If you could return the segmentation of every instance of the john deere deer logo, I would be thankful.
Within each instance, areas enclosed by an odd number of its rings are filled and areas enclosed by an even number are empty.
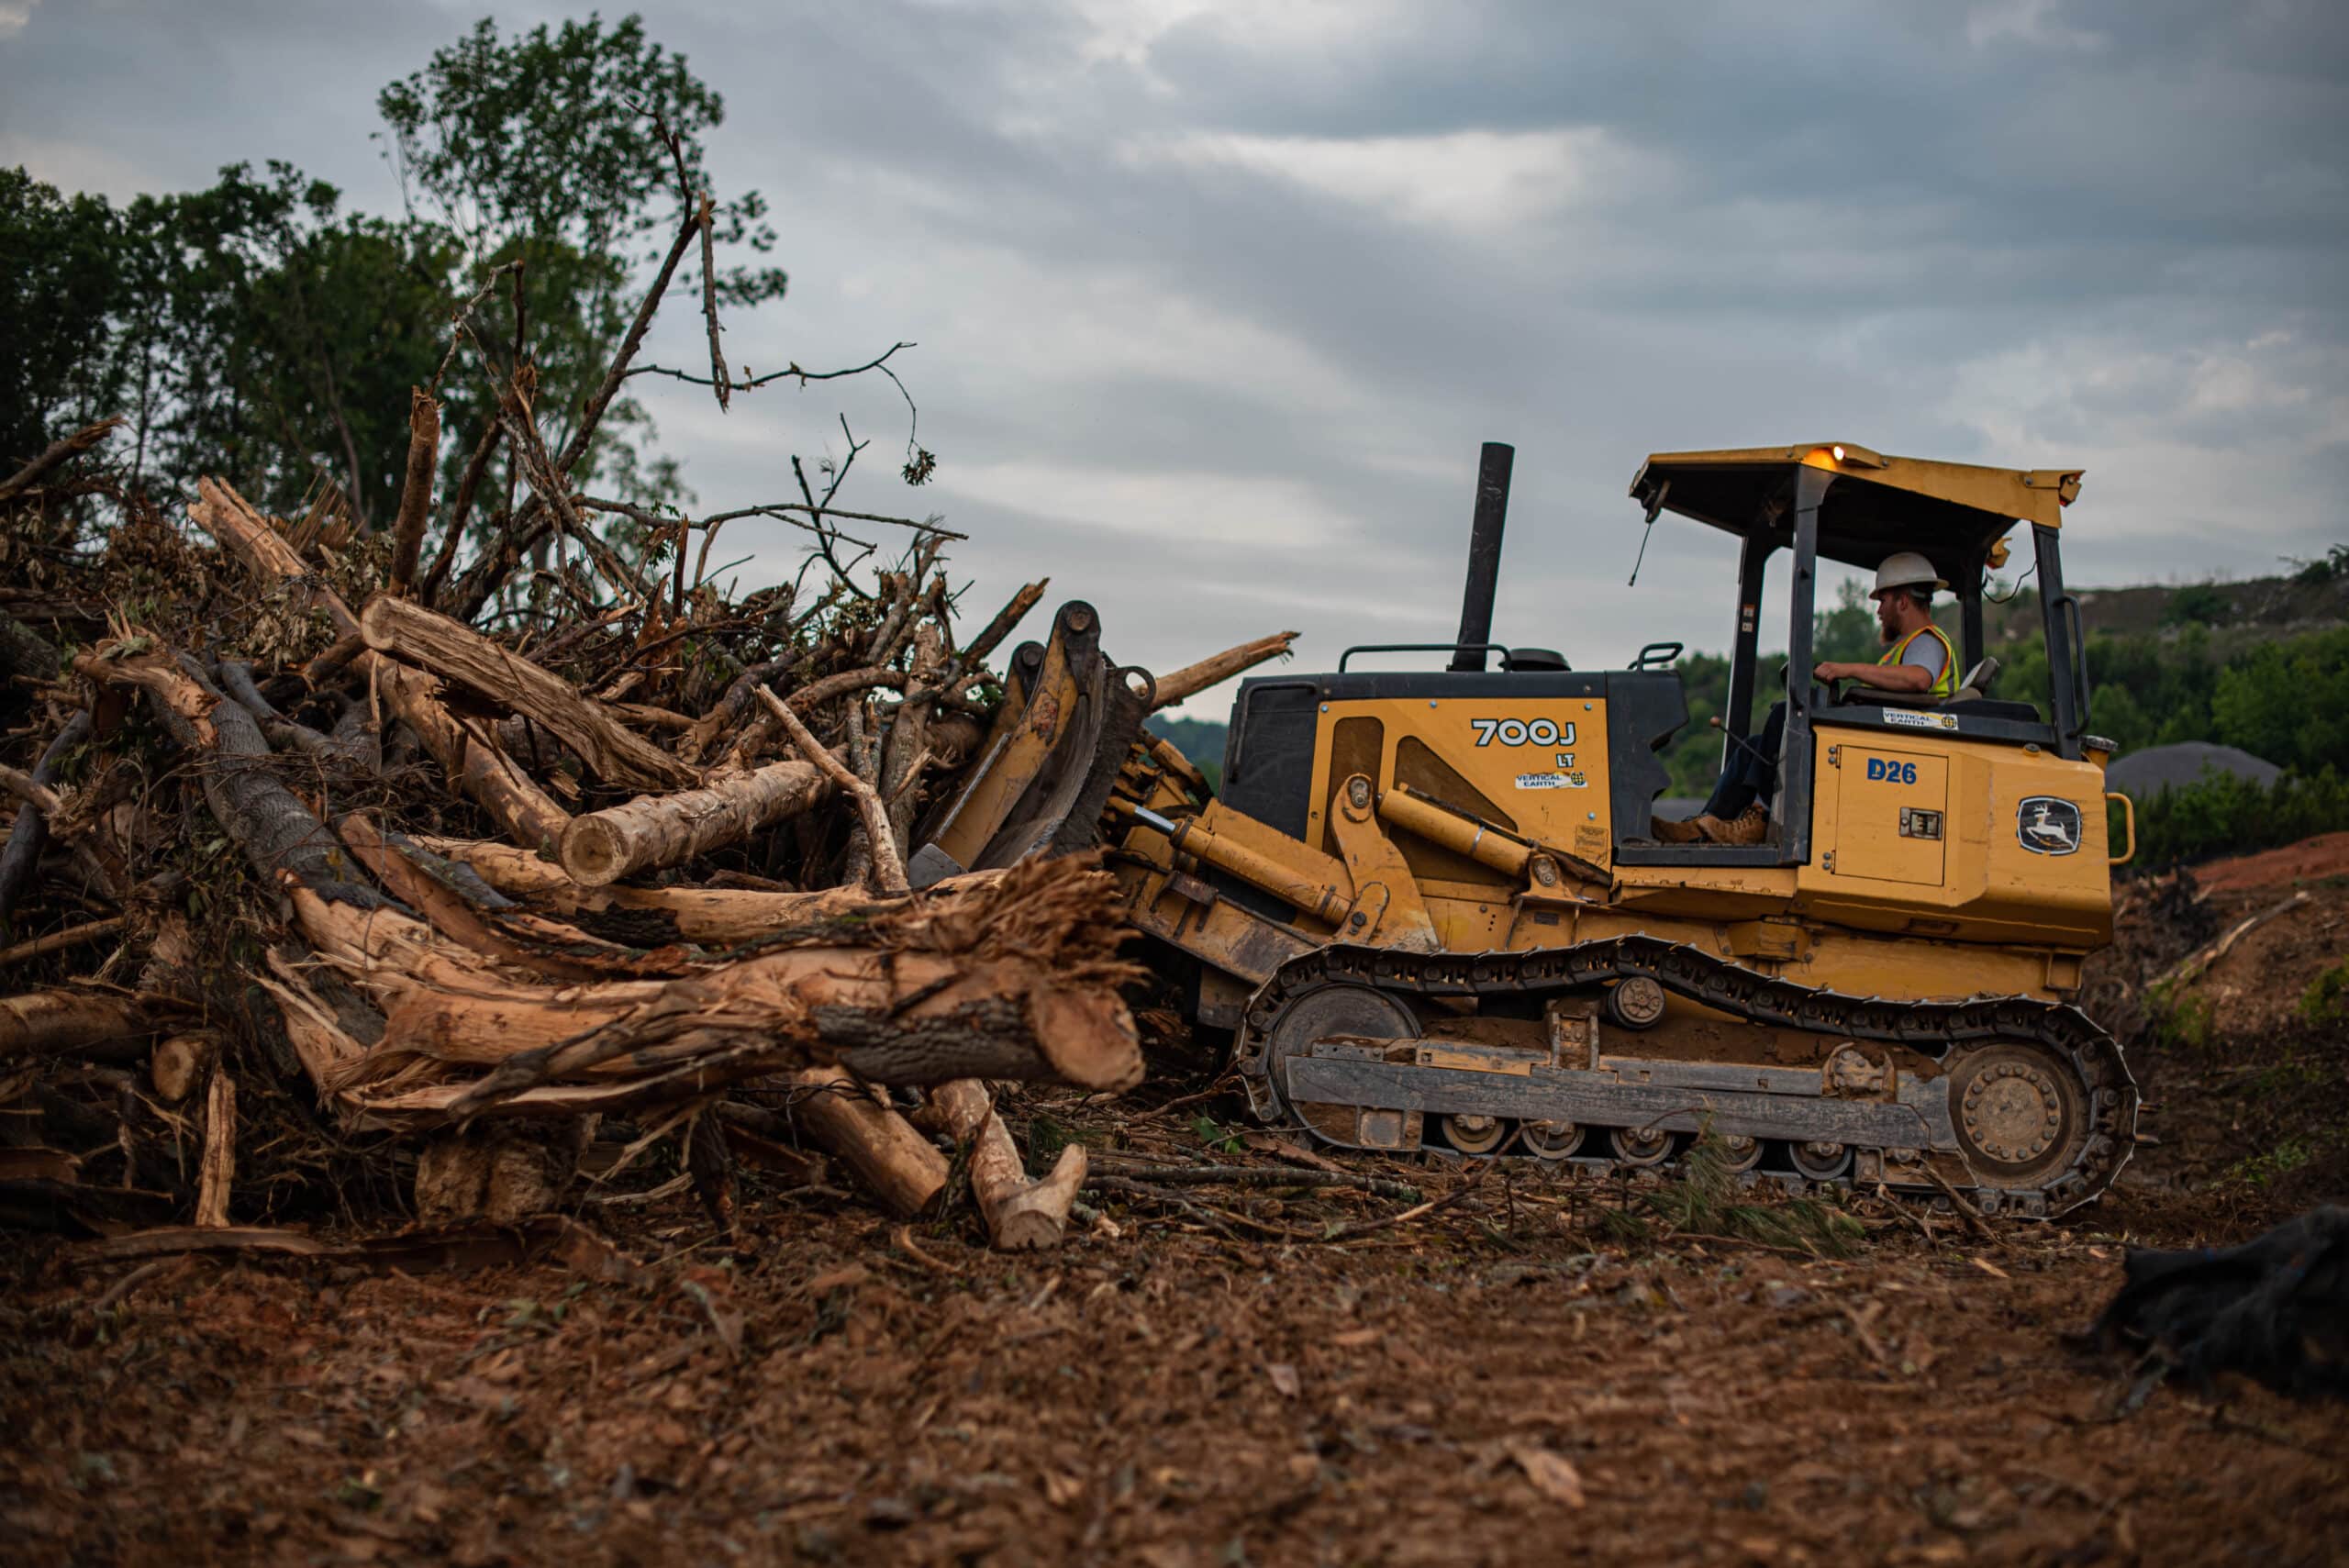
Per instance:
[[[2017,836],[2024,850],[2037,854],[2065,855],[2076,852],[2081,845],[2081,813],[2078,805],[2058,797],[2031,796],[2019,803]]]

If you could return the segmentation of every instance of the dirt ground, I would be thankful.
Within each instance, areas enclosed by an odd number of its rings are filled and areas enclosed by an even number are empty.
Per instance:
[[[463,1273],[191,1256],[146,1269],[11,1239],[0,1319],[0,1521],[10,1562],[916,1562],[1361,1563],[2330,1562],[2349,1560],[2349,1414],[2242,1386],[2158,1388],[2132,1408],[2129,1371],[2068,1347],[2116,1285],[2123,1245],[2233,1241],[2313,1201],[2349,1197],[2337,1153],[2349,1046],[2288,1006],[2349,948],[2349,889],[2310,856],[2240,878],[2222,868],[2163,894],[2141,889],[2106,978],[2118,997],[2300,887],[2311,894],[2184,985],[2226,1020],[2192,1040],[2146,1010],[2131,1062],[2165,1108],[2120,1188],[2081,1217],[1971,1234],[1955,1220],[1854,1200],[1849,1256],[1623,1228],[1609,1216],[1637,1195],[1559,1187],[1534,1174],[1488,1175],[1431,1214],[1370,1194],[1193,1188],[1190,1214],[1120,1203],[1060,1253],[1016,1260],[986,1251],[967,1212],[905,1230],[834,1193],[750,1186],[744,1245],[729,1254],[685,1197],[580,1208],[631,1264],[584,1272],[555,1261]],[[1048,1098],[1042,1111],[1099,1150],[1097,1164],[1275,1163],[1264,1146],[1236,1150],[1197,1102],[1147,1114]],[[1460,1186],[1457,1168],[1393,1165],[1432,1201]],[[2295,1139],[2315,1151],[2289,1166],[2263,1157]]]

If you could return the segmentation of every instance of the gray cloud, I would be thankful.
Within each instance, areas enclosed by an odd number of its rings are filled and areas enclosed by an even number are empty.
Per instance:
[[[940,511],[975,537],[957,553],[980,616],[1029,575],[1102,606],[1119,657],[1164,667],[1275,626],[1300,627],[1314,665],[1349,642],[1445,636],[1453,621],[1477,441],[1520,445],[1502,628],[1601,664],[1655,637],[1718,646],[1728,633],[1727,545],[1688,524],[1659,523],[1636,591],[1624,585],[1640,529],[1622,486],[1648,450],[1836,438],[1955,460],[2090,468],[2067,528],[2071,575],[2087,583],[2261,571],[2343,536],[2336,481],[2349,469],[2349,311],[2339,259],[2349,232],[2349,23],[2323,1],[2008,0],[1934,7],[1158,3],[874,4],[647,6],[650,27],[728,95],[713,169],[774,201],[795,289],[785,306],[729,325],[729,352],[754,367],[852,361],[900,337],[939,482],[907,492],[886,456],[904,413],[885,384],[763,392],[726,417],[684,388],[652,394],[667,442],[712,506],[777,493],[787,451],[839,445],[836,410],[878,439],[859,498],[872,510]],[[0,154],[110,188],[199,184],[219,161],[286,155],[380,206],[395,198],[371,141],[373,92],[471,23],[475,7],[247,1],[203,6],[51,0],[0,41]],[[787,530],[742,528],[718,554],[759,553],[744,576],[787,569]],[[692,363],[696,326],[683,312],[656,330],[655,355]]]

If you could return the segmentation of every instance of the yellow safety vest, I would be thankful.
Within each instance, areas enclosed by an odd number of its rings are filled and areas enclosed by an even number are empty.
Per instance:
[[[1930,634],[1941,642],[1944,654],[1943,663],[1932,686],[1928,688],[1928,695],[1946,698],[1954,695],[1957,689],[1957,653],[1949,637],[1936,626],[1930,624],[1902,639],[1877,661],[1879,666],[1901,663],[1908,647],[1920,636]]]

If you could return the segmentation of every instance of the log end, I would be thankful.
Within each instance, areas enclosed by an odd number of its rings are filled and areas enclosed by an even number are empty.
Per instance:
[[[1120,1092],[1138,1086],[1145,1076],[1138,1031],[1130,1010],[1114,992],[1090,987],[1041,988],[1030,994],[1028,1005],[1030,1028],[1052,1071],[1053,1075],[1069,1084],[1093,1090]]]
[[[629,837],[612,824],[592,814],[574,818],[562,834],[558,854],[564,870],[574,883],[584,886],[606,886],[629,871]]]
[[[1087,1174],[1088,1160],[1083,1145],[1072,1144],[1063,1149],[1052,1173],[1008,1196],[988,1217],[993,1242],[1001,1251],[1044,1251],[1058,1247],[1064,1239],[1070,1208]]]

